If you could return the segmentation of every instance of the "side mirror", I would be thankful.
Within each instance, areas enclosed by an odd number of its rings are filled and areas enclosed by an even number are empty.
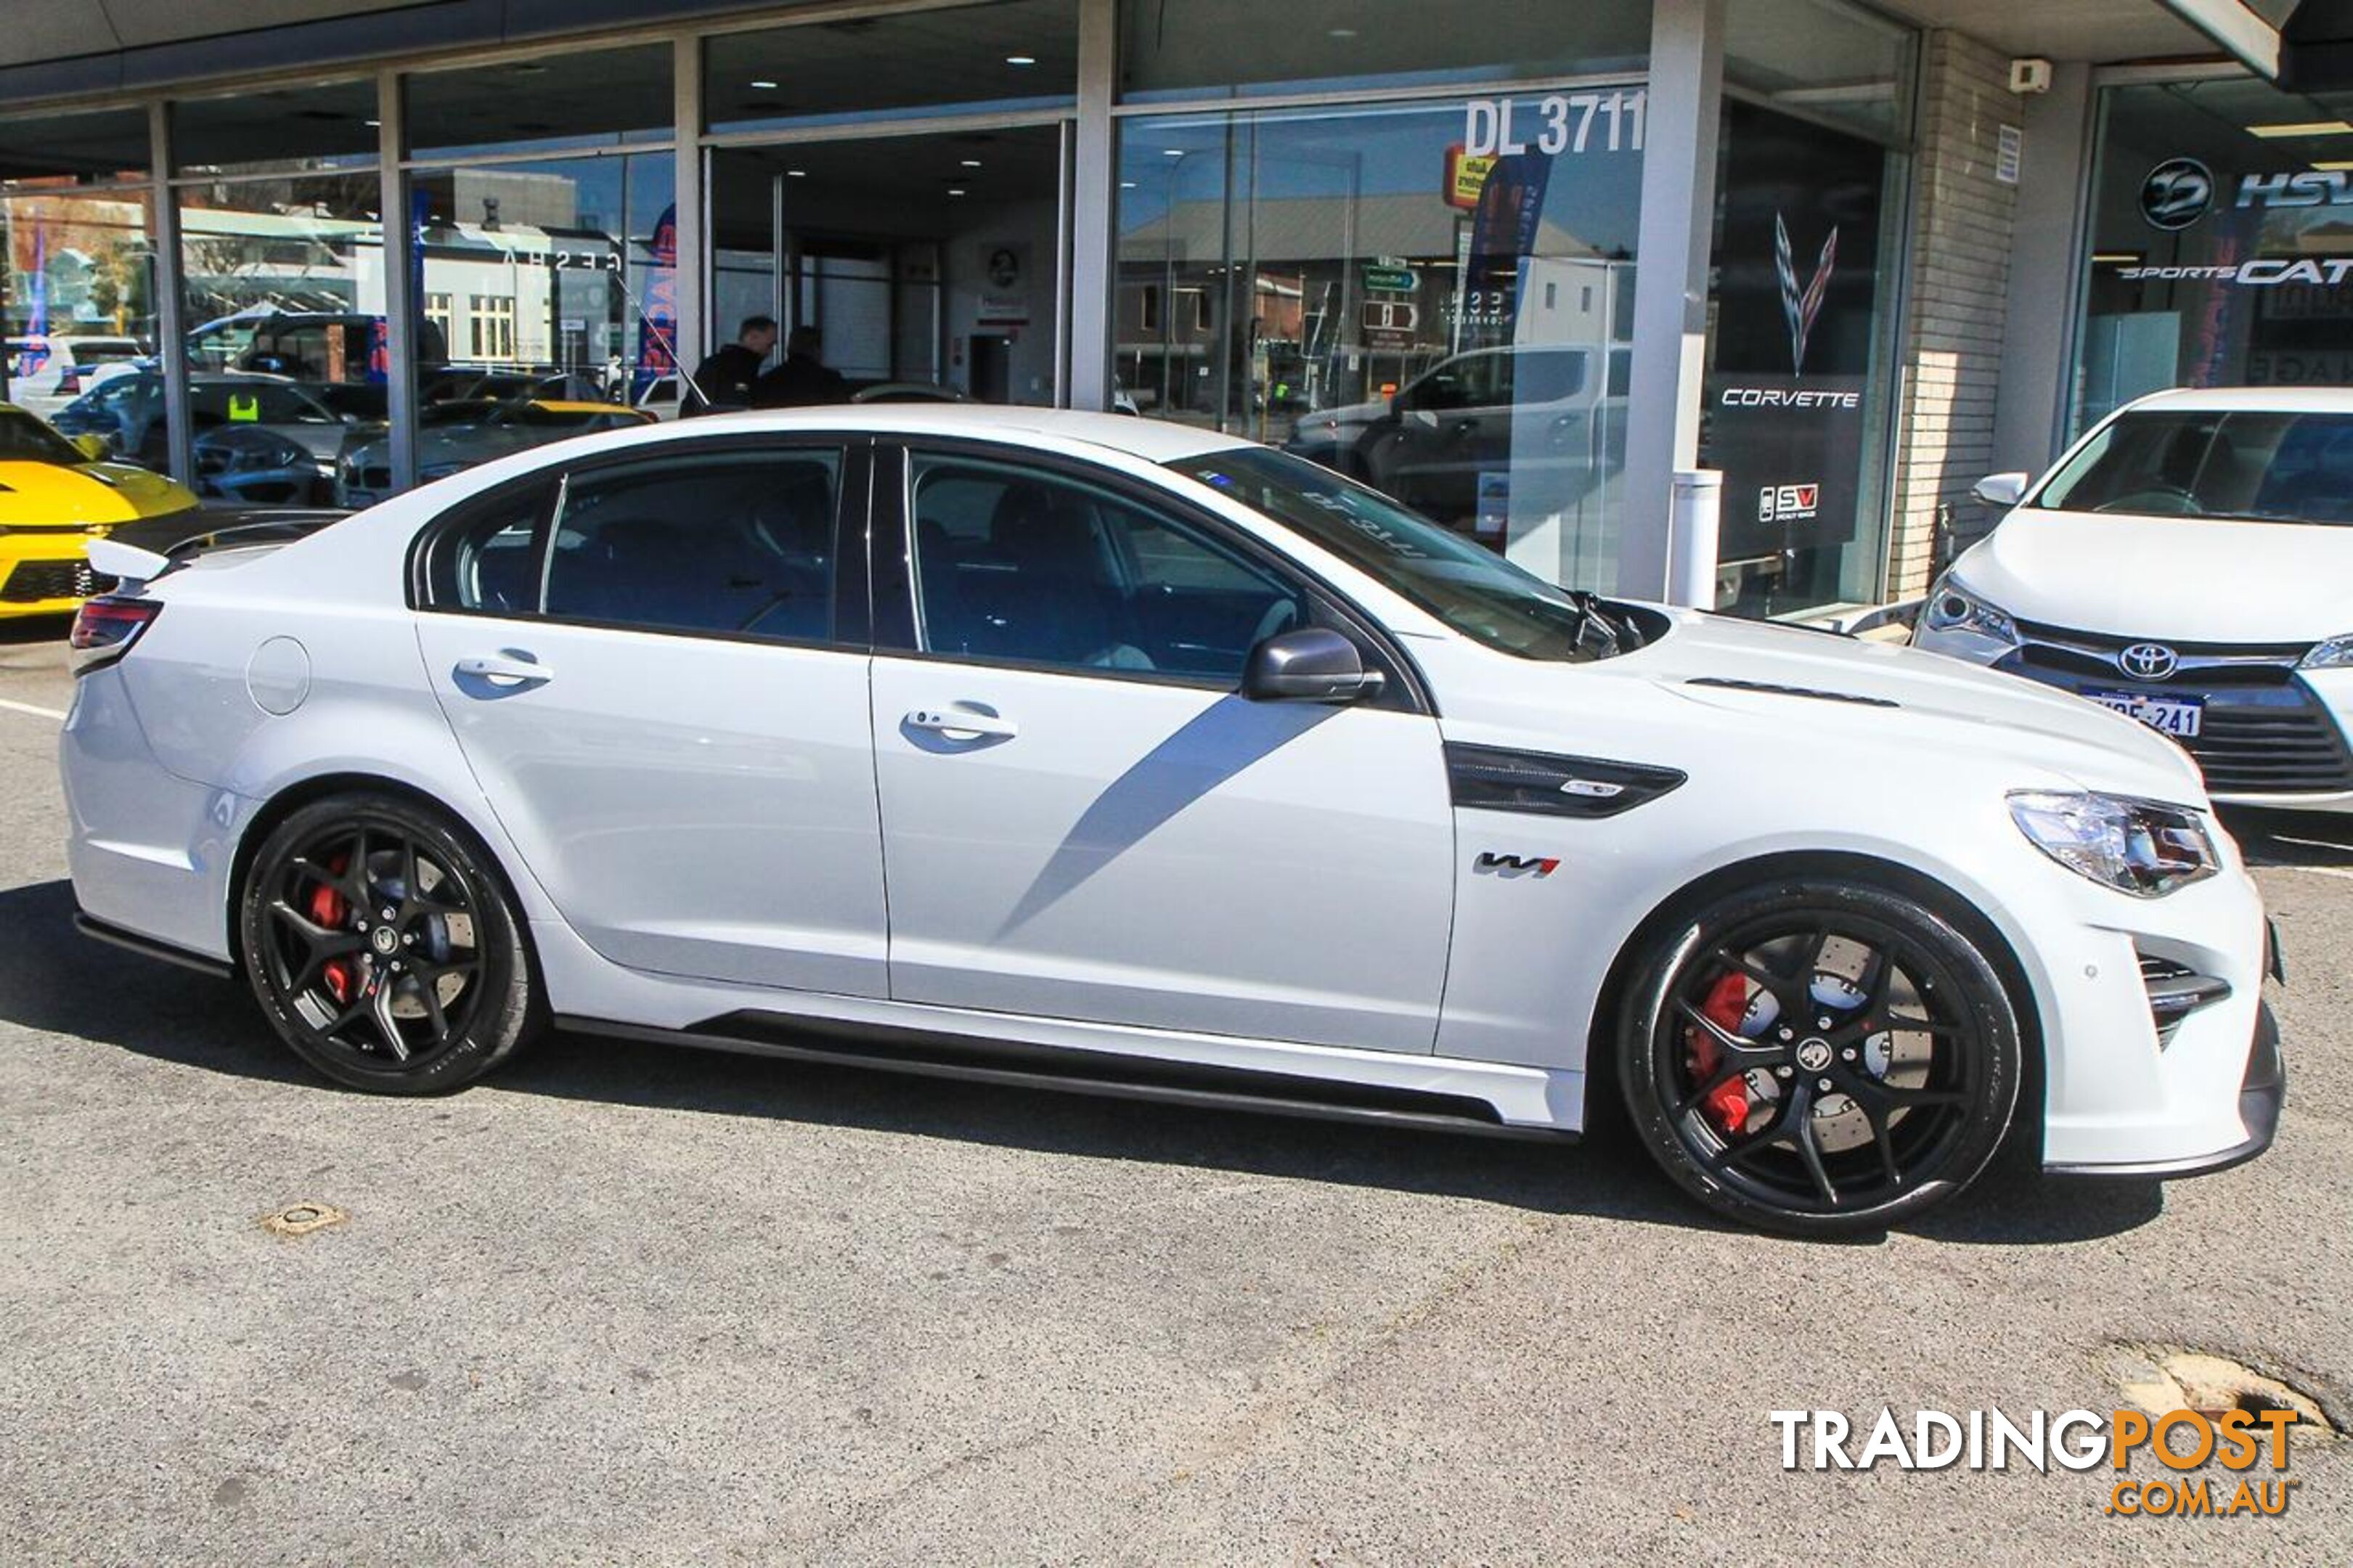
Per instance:
[[[70,437],[70,444],[90,461],[104,461],[110,455],[110,449],[104,437],[95,433],[86,433]]]
[[[1381,673],[1366,669],[1357,645],[1338,632],[1325,627],[1304,627],[1279,633],[1261,641],[1250,650],[1243,675],[1242,694],[1251,700],[1349,702],[1377,694],[1384,684]]]
[[[1972,493],[1978,499],[1990,505],[2004,508],[2015,507],[2022,498],[2031,481],[2031,476],[2023,472],[2006,472],[1989,476],[1979,480],[1973,488]]]

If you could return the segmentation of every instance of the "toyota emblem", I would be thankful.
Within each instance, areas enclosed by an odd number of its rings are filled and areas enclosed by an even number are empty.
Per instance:
[[[2174,674],[2179,661],[2173,648],[2157,643],[2138,643],[2125,647],[2116,657],[2116,665],[2125,674],[2139,679],[2150,681],[2163,680]]]

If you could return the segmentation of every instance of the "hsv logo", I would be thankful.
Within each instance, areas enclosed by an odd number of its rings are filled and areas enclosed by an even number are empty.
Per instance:
[[[1823,305],[1834,269],[1839,231],[1834,226],[1822,247],[1810,282],[1800,288],[1788,234],[1780,213],[1776,212],[1775,262],[1792,351],[1794,374],[1802,374],[1808,340]]]
[[[2203,216],[2211,205],[2215,189],[2212,174],[2206,165],[2192,158],[2176,157],[2158,163],[2146,177],[2138,197],[2146,221],[2158,229],[2171,231],[2185,228]]]
[[[2116,656],[2117,666],[2126,674],[2139,679],[2153,681],[2162,680],[2174,674],[2179,662],[2177,653],[2167,646],[2152,643],[2139,643],[2124,647]]]
[[[1557,858],[1544,858],[1482,852],[1474,863],[1474,870],[1507,877],[1532,876],[1538,879],[1546,878],[1556,870],[1560,863]]]
[[[1819,482],[1762,487],[1758,498],[1758,520],[1764,523],[1810,519],[1817,516],[1819,501]]]

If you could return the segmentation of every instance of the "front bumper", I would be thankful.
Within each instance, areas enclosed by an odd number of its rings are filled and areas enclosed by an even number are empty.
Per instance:
[[[2179,644],[2182,669],[2163,679],[2145,680],[2124,674],[2115,660],[2131,637],[2020,622],[2020,644],[1999,642],[1968,631],[1917,629],[1914,646],[1970,660],[2083,697],[2122,691],[2155,700],[2187,700],[2201,706],[2201,734],[2178,742],[2200,764],[2211,799],[2223,805],[2306,810],[2353,810],[2353,670],[2306,671],[2298,665],[2309,644],[2256,646]]]
[[[0,540],[0,617],[67,614],[75,611],[87,597],[113,589],[114,580],[91,569],[85,549],[95,535],[85,530],[47,531],[18,531]]]
[[[2179,1177],[2217,1173],[2248,1162],[2264,1152],[2274,1142],[2285,1093],[2286,1074],[2275,1020],[2267,1004],[2258,1003],[2254,1033],[2236,1106],[2247,1136],[2236,1143],[2205,1153],[2164,1160],[2095,1163],[2046,1163],[2044,1169],[2050,1173],[2111,1176]]]

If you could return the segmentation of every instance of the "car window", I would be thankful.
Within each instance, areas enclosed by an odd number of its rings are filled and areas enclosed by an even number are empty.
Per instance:
[[[1512,356],[1516,362],[1516,397],[1524,403],[1546,403],[1566,400],[1577,395],[1584,386],[1587,357],[1583,351],[1523,352]]]
[[[918,456],[913,468],[915,578],[924,649],[954,656],[1098,670],[1153,672],[1190,679],[1239,680],[1250,649],[1262,637],[1303,623],[1310,610],[1303,591],[1189,521],[1152,511],[1111,490],[1054,472],[965,458]]]
[[[545,614],[649,629],[720,633],[802,640],[825,640],[832,636],[833,535],[841,455],[836,450],[811,448],[782,452],[686,454],[576,474],[567,483],[555,522],[545,584]]]
[[[81,452],[31,415],[17,410],[0,410],[0,461],[26,461],[78,466],[89,460]]]
[[[433,605],[494,615],[523,615],[536,612],[540,595],[541,526],[548,498],[545,485],[534,485],[466,503],[434,536],[427,558],[428,591]]]

